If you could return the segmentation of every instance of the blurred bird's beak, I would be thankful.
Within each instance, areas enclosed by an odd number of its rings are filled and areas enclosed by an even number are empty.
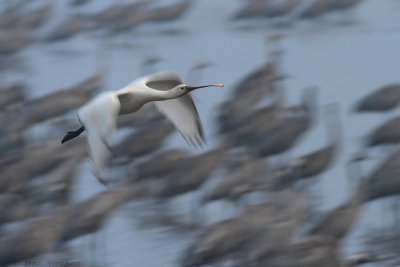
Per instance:
[[[224,87],[224,84],[223,83],[219,83],[217,84],[213,84],[201,86],[187,86],[187,90],[190,91],[191,91],[202,88],[211,87]]]

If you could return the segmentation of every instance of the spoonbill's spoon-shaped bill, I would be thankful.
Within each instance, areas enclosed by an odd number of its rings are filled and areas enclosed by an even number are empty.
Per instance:
[[[198,112],[191,96],[190,92],[197,89],[209,87],[222,87],[225,85],[220,83],[197,86],[189,86],[183,83],[180,77],[175,72],[159,72],[143,77],[116,91],[105,92],[99,95],[80,108],[78,112],[78,117],[83,126],[78,130],[68,132],[63,139],[62,143],[74,138],[85,130],[87,131],[89,153],[99,178],[104,178],[102,173],[110,158],[109,147],[112,136],[116,128],[116,122],[118,115],[126,114],[136,112],[145,104],[149,102],[154,102],[159,111],[167,117],[175,126],[188,143],[202,145],[205,141],[204,134]]]
[[[224,84],[223,83],[219,83],[217,84],[213,84],[201,86],[187,86],[188,90],[191,91],[202,88],[211,87],[224,87]]]

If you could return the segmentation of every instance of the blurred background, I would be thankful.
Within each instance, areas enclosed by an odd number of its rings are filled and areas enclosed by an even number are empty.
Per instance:
[[[397,107],[400,102],[400,20],[400,1],[396,0],[127,0],[116,1],[94,0],[1,0],[0,5],[0,192],[0,266],[297,266],[400,266],[400,168],[400,120]],[[122,116],[112,150],[113,160],[110,165],[109,188],[99,183],[92,171],[83,136],[63,145],[59,143],[66,132],[80,127],[76,115],[77,109],[102,91],[119,89],[138,77],[162,70],[177,71],[189,85],[223,82],[226,88],[196,90],[194,97],[204,128],[207,144],[200,148],[187,144],[171,124],[149,104],[135,114]]]

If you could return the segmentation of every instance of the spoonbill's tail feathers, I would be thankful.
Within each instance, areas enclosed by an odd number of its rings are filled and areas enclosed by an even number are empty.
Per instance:
[[[83,126],[82,127],[75,131],[68,131],[64,137],[63,138],[61,142],[62,144],[80,135],[85,129]]]

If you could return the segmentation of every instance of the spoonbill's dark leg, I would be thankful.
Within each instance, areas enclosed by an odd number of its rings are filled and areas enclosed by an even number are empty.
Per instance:
[[[84,126],[82,126],[82,127],[75,131],[68,131],[66,135],[63,138],[61,142],[62,143],[64,143],[78,136],[85,130]]]

